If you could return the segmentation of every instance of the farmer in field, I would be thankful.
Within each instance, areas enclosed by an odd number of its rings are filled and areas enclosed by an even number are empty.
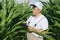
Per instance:
[[[26,22],[27,22],[27,24],[29,32],[27,34],[27,40],[45,40],[42,38],[44,37],[38,34],[41,33],[47,30],[48,28],[48,21],[46,17],[41,13],[43,6],[44,5],[40,2],[36,2],[32,4],[29,5],[32,6],[32,16],[30,16]]]

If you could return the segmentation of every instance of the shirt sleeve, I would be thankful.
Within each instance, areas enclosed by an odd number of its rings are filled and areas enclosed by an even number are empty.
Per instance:
[[[31,16],[27,19],[26,23],[27,21],[27,25],[30,20],[32,16]]]
[[[32,16],[30,16],[27,20],[26,22],[28,22]]]
[[[37,24],[37,28],[40,29],[47,30],[48,28],[48,20],[45,18],[43,19]]]

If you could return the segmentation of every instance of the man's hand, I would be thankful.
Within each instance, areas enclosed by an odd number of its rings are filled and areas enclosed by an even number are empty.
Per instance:
[[[30,32],[34,32],[36,29],[33,27],[29,26],[28,29]]]
[[[44,30],[42,29],[37,29],[33,27],[29,26],[28,27],[29,32],[34,32],[38,34],[42,33]]]
[[[19,25],[21,25],[25,27],[27,27],[27,24],[26,26],[27,22],[23,22]]]
[[[27,22],[22,22],[23,24],[27,24]]]

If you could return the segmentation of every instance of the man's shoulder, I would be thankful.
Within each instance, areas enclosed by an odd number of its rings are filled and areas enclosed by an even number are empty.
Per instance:
[[[46,19],[48,18],[46,16],[42,14],[42,17]]]

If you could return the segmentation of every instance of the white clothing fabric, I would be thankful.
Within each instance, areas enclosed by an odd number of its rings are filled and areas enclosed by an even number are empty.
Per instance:
[[[43,15],[41,14],[39,17],[35,18],[34,16],[30,16],[28,20],[26,21],[28,26],[31,26],[37,28],[35,29],[40,29],[47,30],[48,28],[48,22],[47,18]],[[39,36],[39,35],[33,32],[31,33],[35,35],[35,36]],[[36,25],[35,26],[35,24],[36,24]]]

